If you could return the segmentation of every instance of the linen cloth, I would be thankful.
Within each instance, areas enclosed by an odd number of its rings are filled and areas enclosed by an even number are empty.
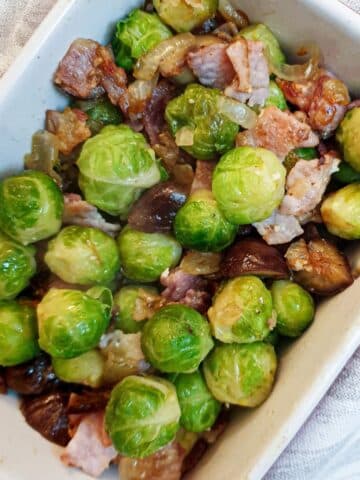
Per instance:
[[[264,478],[264,480],[360,480],[360,347],[310,417]],[[37,26],[57,0],[0,0],[0,76],[12,62]],[[342,0],[342,1],[360,14],[360,0]]]

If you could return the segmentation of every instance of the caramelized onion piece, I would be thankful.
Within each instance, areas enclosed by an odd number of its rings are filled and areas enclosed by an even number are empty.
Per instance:
[[[91,413],[104,410],[109,400],[111,392],[110,390],[86,390],[80,393],[71,393],[68,401],[67,408],[67,414],[80,414]]]
[[[257,119],[257,114],[251,109],[246,105],[231,98],[224,96],[219,96],[217,104],[219,112],[221,113],[234,122],[246,129],[251,129],[255,127]]]
[[[295,281],[302,285],[311,292],[320,295],[332,295],[343,290],[353,283],[350,266],[346,257],[333,245],[324,239],[319,238],[311,240],[307,243],[302,239],[291,244],[285,255],[288,266],[293,272]]]
[[[280,79],[292,82],[303,82],[312,78],[313,78],[318,71],[321,58],[321,53],[319,48],[315,45],[310,45],[301,49],[301,55],[309,55],[310,57],[308,61],[302,64],[296,64],[292,65],[286,64],[275,64],[271,61],[271,57],[268,51],[265,48],[265,51],[271,73],[275,74]]]
[[[222,258],[221,253],[192,251],[188,251],[181,261],[180,266],[181,270],[188,274],[195,275],[210,275],[216,273],[220,270],[220,263]]]
[[[68,433],[69,425],[68,417],[66,412],[64,396],[59,393],[52,393],[34,397],[25,397],[22,402],[21,409],[27,423],[34,429],[40,433],[43,437],[52,442],[61,446],[66,446],[70,440],[69,431]]]
[[[144,232],[151,233],[158,232],[163,233],[170,232],[172,228],[172,224],[176,214],[180,207],[185,203],[187,196],[187,189],[172,182],[164,182],[156,185],[145,192],[142,196],[133,206],[129,215],[128,220],[130,227]]]
[[[229,22],[233,22],[238,28],[244,28],[248,26],[250,22],[248,17],[242,10],[236,9],[234,7],[229,0],[219,0],[218,10],[222,17]]]
[[[42,394],[57,387],[60,383],[52,368],[50,357],[44,354],[43,354],[31,361],[14,367],[8,367],[5,371],[5,377],[7,386],[18,393],[25,395],[37,395]]]
[[[225,277],[231,278],[243,275],[255,275],[277,279],[289,278],[289,272],[285,260],[279,251],[274,247],[267,244],[263,240],[256,238],[245,238],[233,244],[227,252],[221,266],[221,274]]]

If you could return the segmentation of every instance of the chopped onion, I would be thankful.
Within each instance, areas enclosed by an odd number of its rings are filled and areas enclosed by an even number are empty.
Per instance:
[[[296,64],[292,65],[286,64],[275,64],[271,61],[271,57],[267,48],[265,51],[271,72],[281,79],[293,82],[302,82],[312,78],[318,72],[321,55],[320,49],[314,45],[310,45],[301,49],[301,56],[306,55],[310,55],[309,60],[303,64]]]
[[[234,22],[236,26],[240,28],[244,28],[248,26],[250,22],[246,14],[242,11],[234,8],[234,7],[229,0],[219,0],[218,10],[224,19],[230,22]]]
[[[220,112],[232,121],[238,124],[246,129],[250,129],[254,127],[257,120],[257,116],[255,112],[246,105],[226,96],[220,96],[217,104],[219,112]]]
[[[136,80],[129,85],[128,89],[129,97],[129,101],[134,102],[142,102],[148,100],[151,96],[153,90],[157,84],[158,76],[156,75],[150,80]]]
[[[184,127],[180,128],[176,133],[175,138],[175,142],[177,146],[181,147],[188,146],[192,146],[194,143],[194,134],[193,130],[189,127]]]
[[[188,251],[181,261],[180,267],[184,272],[193,275],[210,275],[216,273],[220,270],[220,266],[222,258],[222,255],[219,253],[210,252]]]

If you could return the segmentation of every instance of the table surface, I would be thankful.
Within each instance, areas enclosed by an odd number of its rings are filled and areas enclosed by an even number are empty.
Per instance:
[[[359,349],[341,373],[311,416],[265,477],[264,480],[360,480],[360,349]],[[0,0],[0,76],[3,74],[41,21],[57,0]],[[352,9],[360,13],[360,0],[342,0]]]

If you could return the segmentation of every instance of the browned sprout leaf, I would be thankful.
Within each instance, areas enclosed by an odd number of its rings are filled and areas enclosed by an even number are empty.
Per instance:
[[[188,274],[195,275],[210,275],[218,272],[220,268],[220,264],[222,257],[221,253],[192,251],[188,251],[183,258],[180,264],[181,270]]]
[[[231,278],[243,275],[254,275],[278,279],[289,278],[289,273],[286,263],[281,253],[274,247],[266,244],[263,240],[256,238],[245,238],[233,244],[227,252],[221,266],[221,272],[223,276]]]
[[[333,245],[324,239],[319,238],[311,240],[307,243],[302,239],[291,244],[285,255],[288,266],[293,272],[295,281],[302,285],[311,292],[320,295],[332,295],[343,290],[353,283],[353,279],[347,258]]]

